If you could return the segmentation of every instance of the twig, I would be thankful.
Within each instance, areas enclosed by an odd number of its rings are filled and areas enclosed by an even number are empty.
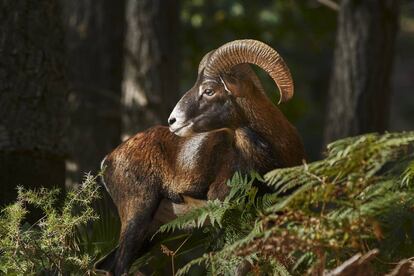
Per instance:
[[[162,252],[168,256],[171,256],[171,260],[172,274],[174,276],[175,274],[175,257],[178,252],[182,247],[188,240],[191,236],[190,234],[180,245],[175,251],[170,250],[167,246],[163,245],[161,245],[161,248]]]
[[[191,236],[190,234],[182,243],[174,252],[173,254],[176,255],[177,252],[178,254],[178,252],[181,248],[188,240]]]

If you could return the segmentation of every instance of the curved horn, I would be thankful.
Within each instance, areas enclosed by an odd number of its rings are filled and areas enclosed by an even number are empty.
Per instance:
[[[214,78],[227,71],[237,64],[246,63],[254,64],[260,67],[270,75],[278,87],[281,95],[279,103],[287,101],[293,96],[294,88],[293,81],[289,69],[281,57],[273,48],[262,42],[255,40],[246,39],[244,40],[237,40],[227,43],[220,47],[211,54],[208,59],[205,67],[204,74],[208,77]]]
[[[211,55],[215,50],[213,50],[204,55],[202,59],[199,64],[198,69],[198,73],[199,75],[204,68],[205,68],[207,61]]]

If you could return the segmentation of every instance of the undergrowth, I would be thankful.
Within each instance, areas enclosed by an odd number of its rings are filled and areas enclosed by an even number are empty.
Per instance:
[[[45,189],[29,190],[18,186],[18,197],[15,203],[3,208],[0,218],[0,274],[9,275],[88,275],[93,274],[92,266],[98,257],[109,251],[117,242],[116,220],[112,219],[106,207],[101,208],[99,187],[96,182],[97,177],[87,174],[82,184],[67,192],[62,203],[61,191],[57,189],[49,190]],[[43,215],[39,220],[32,224],[27,223],[26,218],[32,207],[40,209]],[[111,220],[111,227],[107,225],[107,220]]]
[[[194,210],[161,227],[155,237],[160,241],[153,250],[135,262],[132,271],[149,269],[156,275],[164,275],[166,270],[175,275],[235,275],[236,271],[247,265],[254,275],[289,275],[318,274],[336,267],[355,254],[377,248],[380,253],[371,264],[378,275],[390,271],[400,259],[414,257],[414,131],[405,133],[369,134],[337,141],[328,146],[325,159],[297,167],[274,170],[263,176],[253,173],[247,175],[235,174],[228,182],[231,190],[225,201],[211,200],[205,206]],[[118,223],[105,204],[97,204],[100,195],[95,176],[87,175],[83,184],[66,193],[64,202],[59,204],[59,191],[42,189],[33,191],[19,188],[17,201],[3,209],[0,218],[0,274],[13,275],[93,275],[92,264],[116,245],[119,232]],[[43,210],[44,216],[32,225],[24,221],[30,206],[34,206]],[[273,189],[273,193],[261,195],[256,185],[259,181]]]
[[[376,247],[381,252],[373,263],[375,273],[384,273],[392,269],[399,260],[414,256],[414,131],[406,133],[370,134],[341,140],[329,145],[325,159],[293,168],[277,169],[268,173],[262,178],[254,173],[248,176],[237,174],[227,183],[232,188],[229,196],[222,202],[216,200],[208,202],[207,206],[195,210],[161,227],[159,232],[163,233],[191,227],[202,228],[204,248],[203,253],[189,261],[178,269],[176,276],[191,273],[193,267],[203,266],[209,275],[233,275],[240,266],[248,262],[255,273],[281,275],[316,273],[334,268],[358,252],[364,253]],[[262,181],[275,191],[259,197],[254,181]],[[188,233],[189,237],[187,243],[191,243],[192,237],[199,239],[200,235]]]

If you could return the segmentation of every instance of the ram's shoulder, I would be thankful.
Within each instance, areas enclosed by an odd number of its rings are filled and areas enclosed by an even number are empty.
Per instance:
[[[178,144],[182,143],[180,137],[177,136],[170,132],[168,128],[163,126],[156,126],[136,134],[121,144],[107,156],[106,161],[116,167],[128,167],[133,166],[142,170],[147,170],[154,166],[159,167],[163,164],[166,165],[169,161],[169,157],[174,155]]]
[[[144,149],[149,150],[156,150],[160,144],[171,143],[168,141],[172,140],[177,143],[178,137],[169,131],[168,127],[162,126],[156,126],[143,131],[138,133],[132,136],[121,144],[119,145],[117,149],[121,149],[128,152],[135,151],[140,151]]]

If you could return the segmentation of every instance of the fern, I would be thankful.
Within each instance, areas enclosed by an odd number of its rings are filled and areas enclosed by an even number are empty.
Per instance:
[[[192,228],[200,228],[208,220],[213,226],[217,223],[220,228],[224,213],[229,203],[218,201],[220,200],[208,201],[207,205],[196,209],[192,210],[186,214],[181,216],[174,220],[160,227],[156,234],[161,233],[177,230]]]
[[[323,266],[329,267],[334,266],[356,253],[375,247],[380,249],[380,258],[393,263],[403,258],[414,256],[414,216],[413,212],[414,200],[414,132],[405,133],[369,134],[337,141],[328,146],[327,157],[323,160],[292,168],[278,169],[271,171],[262,178],[253,172],[250,176],[244,176],[238,173],[227,183],[232,188],[224,202],[212,201],[205,207],[193,211],[163,226],[159,232],[166,232],[190,227],[203,227],[206,240],[205,253],[186,264],[178,271],[178,275],[188,274],[194,265],[204,265],[208,273],[214,275],[231,275],[243,261],[248,260],[252,265],[253,271],[287,275],[289,271],[295,273],[301,273],[312,270],[319,260],[324,260]],[[258,196],[254,181],[264,181],[275,193]],[[377,263],[377,270],[389,270],[389,267]],[[203,225],[207,221],[211,221],[210,225]],[[286,196],[286,191],[294,191]]]

